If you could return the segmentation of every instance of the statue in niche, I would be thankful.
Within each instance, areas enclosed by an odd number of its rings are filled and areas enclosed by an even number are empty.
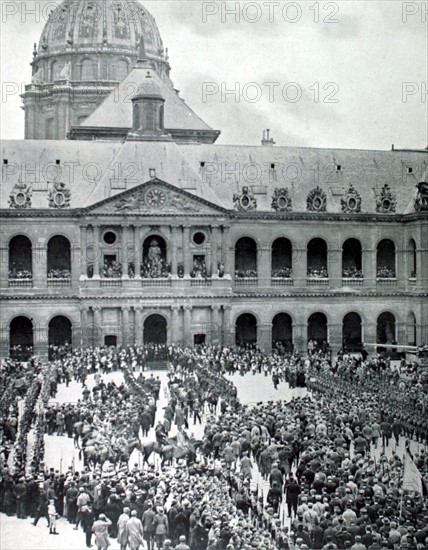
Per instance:
[[[150,244],[148,252],[148,257],[151,263],[155,265],[159,265],[161,263],[162,257],[162,252],[158,242],[156,239],[153,239]]]

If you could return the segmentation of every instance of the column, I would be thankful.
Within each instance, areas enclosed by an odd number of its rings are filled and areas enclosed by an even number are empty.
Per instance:
[[[91,309],[93,309],[93,345],[97,346],[102,344],[101,338],[102,336],[102,314],[100,306],[95,306]]]
[[[407,251],[402,249],[396,248],[396,268],[397,286],[403,289],[406,288],[409,275],[406,269],[407,264],[406,259]]]
[[[129,316],[130,312],[130,308],[126,306],[122,306],[121,311],[122,322],[120,327],[122,346],[126,347],[134,344],[133,339],[134,341],[133,333],[133,329],[130,324]]]
[[[293,323],[293,341],[294,349],[298,351],[301,355],[306,355],[307,351],[307,323],[301,323]]]
[[[193,344],[192,339],[192,306],[188,305],[184,306],[184,330],[183,339],[184,343],[189,345]]]
[[[100,264],[102,261],[100,247],[101,229],[99,225],[94,225],[93,228],[92,249],[93,253],[93,279],[99,279],[100,275]]]
[[[9,249],[8,245],[3,244],[0,248],[0,288],[8,288],[9,266]]]
[[[47,284],[47,249],[45,243],[37,243],[34,247],[32,252],[33,256],[32,262],[33,268],[33,287],[38,288],[46,288]]]
[[[142,226],[133,226],[133,239],[134,255],[135,275],[135,279],[141,279],[141,273],[140,269],[142,261],[142,251],[141,234]]]
[[[178,226],[172,224],[171,229],[171,237],[170,241],[171,245],[171,272],[172,276],[176,277],[177,276],[177,272],[178,256],[177,252]]]
[[[271,285],[271,247],[266,245],[258,248],[257,255],[257,263],[258,285],[260,287],[267,287]]]
[[[181,338],[180,329],[180,321],[179,317],[180,311],[180,306],[174,305],[172,306],[171,307],[171,339],[172,343],[176,343],[180,342]]]
[[[211,228],[211,268],[211,276],[217,276],[218,272],[218,265],[219,261],[218,250],[218,245],[220,241],[220,227],[217,225],[213,225]]]
[[[183,227],[182,240],[183,252],[184,274],[186,278],[190,275],[191,263],[190,252],[189,248],[190,236],[190,226],[186,225]]]
[[[336,357],[338,352],[342,347],[342,341],[343,343],[342,334],[343,330],[342,323],[330,323],[328,326],[328,342],[330,345],[332,352],[332,357]]]
[[[40,326],[39,323],[34,323],[34,353],[42,362],[46,362],[48,359],[48,327]]]
[[[135,328],[135,344],[138,345],[142,345],[143,339],[143,335],[142,314],[142,306],[136,306],[135,308],[134,306]]]
[[[230,234],[230,226],[223,226],[222,245],[222,260],[221,260],[225,267],[225,275],[229,276],[234,279],[235,261],[235,252],[233,248],[230,248],[229,236]]]
[[[223,305],[223,323],[224,345],[233,345],[235,342],[235,327],[231,325],[231,313],[232,305]]]
[[[122,246],[122,256],[121,260],[122,266],[122,278],[129,279],[129,260],[132,255],[131,248],[129,240],[130,240],[130,232],[131,228],[127,225],[123,225],[122,228],[123,245]]]
[[[377,343],[377,324],[376,320],[373,322],[364,322],[363,327],[363,343],[367,353],[371,356],[376,353],[376,347],[373,345]]]
[[[294,286],[301,287],[306,287],[307,273],[307,253],[306,248],[298,248],[297,242],[295,247],[293,247],[292,256],[292,264],[293,274]]]
[[[88,321],[88,314],[89,308],[85,306],[80,308],[80,346],[85,347],[89,345],[88,336],[88,332],[90,329]],[[73,345],[77,346],[78,342]]]
[[[221,305],[211,305],[211,339],[213,344],[219,344],[221,340],[221,326],[220,313]]]
[[[266,353],[271,353],[272,349],[272,323],[263,323],[258,329],[258,335],[257,342],[261,349]]]
[[[74,268],[74,261],[72,266],[72,270],[73,284],[74,282],[74,275],[79,265],[80,272],[79,279],[85,280],[87,277],[88,270],[87,253],[88,255],[87,246],[87,233],[88,229],[86,225],[80,225],[80,262],[76,261],[76,268]],[[76,258],[77,260],[77,253]]]
[[[327,251],[328,257],[328,266],[327,266],[329,278],[329,284],[330,288],[336,288],[342,286],[342,250],[338,245],[334,245]]]
[[[371,287],[375,286],[376,282],[376,251],[371,248],[369,249],[362,249],[362,264],[364,279],[364,287]]]

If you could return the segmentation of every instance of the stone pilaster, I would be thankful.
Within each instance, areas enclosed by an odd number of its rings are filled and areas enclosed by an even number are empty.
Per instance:
[[[102,312],[100,306],[93,306],[93,338],[94,344],[92,344],[96,346],[98,345],[102,345]]]
[[[266,353],[270,353],[272,350],[272,323],[262,323],[258,328],[258,335],[257,342],[260,348]]]
[[[183,340],[185,344],[191,345],[193,344],[192,335],[192,306],[188,305],[184,306],[184,313]]]
[[[47,284],[47,252],[46,243],[37,243],[33,249],[33,288],[46,288]]]
[[[211,309],[211,340],[213,344],[217,344],[221,343],[221,322],[220,318],[221,312],[221,305],[212,305],[210,309]]]
[[[329,278],[329,284],[330,288],[338,288],[342,286],[342,250],[336,246],[332,246],[328,251],[328,266],[327,266]]]
[[[175,344],[181,341],[180,318],[180,306],[173,305],[171,308],[171,341]]]
[[[122,344],[125,347],[133,345],[134,339],[133,328],[130,323],[130,308],[126,306],[122,306],[121,311],[121,315],[122,319],[121,320],[120,333]]]
[[[231,315],[232,305],[223,305],[223,335],[225,345],[233,345],[235,342],[235,328],[231,322]]]
[[[9,259],[9,247],[3,243],[0,247],[0,288],[8,288]]]
[[[211,275],[216,276],[218,272],[218,266],[219,260],[218,249],[220,241],[220,227],[217,225],[213,225],[211,228],[210,249],[211,251],[211,264],[210,271]]]
[[[135,318],[135,344],[138,345],[142,345],[143,341],[143,334],[142,313],[142,307],[140,306],[136,306],[135,308],[134,306]]]
[[[371,249],[362,249],[362,267],[364,278],[364,287],[371,287],[375,286],[376,282],[376,253],[374,249],[370,248]]]
[[[292,264],[293,274],[294,286],[299,287],[306,287],[307,273],[307,256],[306,249],[298,248],[297,242],[293,247],[292,256]]]
[[[258,248],[257,255],[257,263],[258,285],[260,287],[270,287],[271,281],[271,259],[272,251],[271,246],[264,246]]]
[[[170,230],[171,238],[171,273],[173,276],[177,276],[178,253],[178,241],[177,243],[178,236],[178,226],[172,225]]]
[[[184,275],[189,277],[191,268],[191,260],[189,247],[190,239],[190,226],[186,225],[183,228],[182,239],[183,253]]]
[[[342,336],[343,330],[342,323],[330,323],[328,326],[328,342],[331,348],[333,357],[337,356],[338,351],[342,348],[343,339]]]

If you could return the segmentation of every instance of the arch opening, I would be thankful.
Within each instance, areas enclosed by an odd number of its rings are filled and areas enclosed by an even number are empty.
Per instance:
[[[377,278],[395,278],[396,276],[395,244],[392,240],[388,239],[383,239],[378,243],[377,250]]]
[[[415,239],[410,239],[409,244],[409,278],[416,278],[417,276],[417,257],[416,244],[414,240]]]
[[[244,237],[237,241],[235,248],[235,277],[241,278],[246,277],[257,277],[257,244],[252,238]]]
[[[144,344],[161,345],[167,345],[167,323],[166,319],[162,316],[158,314],[151,314],[144,322]]]
[[[359,240],[354,238],[350,238],[345,241],[342,248],[342,277],[347,278],[363,278],[362,267],[362,248],[361,244]]]
[[[141,278],[165,278],[169,276],[172,267],[167,262],[167,248],[165,240],[159,236],[148,236],[143,243],[143,261],[140,270]]]
[[[327,260],[327,245],[323,238],[314,238],[308,243],[307,250],[307,274],[309,277],[326,278],[328,277]]]
[[[71,246],[69,241],[66,237],[60,236],[54,236],[49,240],[47,250],[47,277],[50,279],[71,279]]]
[[[12,358],[24,361],[28,360],[33,355],[34,345],[34,334],[32,321],[26,317],[22,316],[18,316],[13,319],[10,324],[9,334],[10,340],[10,356]]]
[[[417,324],[415,314],[412,312],[410,312],[407,319],[407,344],[412,346],[416,346],[417,344]]]
[[[273,242],[272,247],[271,272],[272,277],[277,278],[292,278],[292,244],[288,238],[278,238]]]
[[[255,345],[257,342],[257,320],[254,315],[248,313],[244,313],[239,316],[236,321],[235,330],[236,328],[235,337],[236,345],[240,346]]]
[[[327,319],[325,314],[319,312],[311,315],[308,320],[307,333],[308,342],[313,341],[315,349],[323,344],[328,343],[328,328]]]
[[[362,348],[362,321],[360,315],[354,312],[349,312],[343,319],[342,344],[343,351],[352,352],[360,351]]]
[[[9,246],[9,278],[16,279],[32,279],[32,245],[27,236],[19,235],[11,239]]]
[[[377,344],[396,344],[396,322],[395,317],[392,313],[388,312],[384,312],[378,317],[377,322]]]
[[[57,357],[61,350],[58,348],[63,348],[70,349],[72,342],[72,325],[70,321],[67,317],[59,315],[52,318],[49,323],[48,332],[49,356],[50,359]]]
[[[272,348],[277,350],[281,352],[293,352],[293,338],[292,319],[290,315],[286,313],[279,313],[274,317],[272,325]]]

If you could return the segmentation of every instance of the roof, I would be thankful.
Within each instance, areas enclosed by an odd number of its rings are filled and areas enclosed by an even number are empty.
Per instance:
[[[376,213],[376,198],[385,184],[389,185],[396,202],[396,212],[401,214],[414,212],[414,200],[416,196],[416,184],[422,180],[428,159],[427,151],[378,151],[277,147],[178,144],[174,142],[138,141],[72,141],[14,140],[2,142],[2,159],[7,159],[8,164],[2,166],[2,178],[0,208],[10,210],[9,199],[17,183],[22,182],[32,187],[31,208],[49,208],[49,192],[55,180],[63,182],[71,195],[70,208],[88,207],[153,179],[153,168],[157,178],[227,210],[234,210],[234,193],[242,193],[243,186],[247,186],[257,202],[257,212],[272,212],[272,198],[276,189],[288,189],[293,212],[307,212],[307,195],[318,186],[325,192],[327,199],[327,213],[341,212],[341,198],[345,197],[351,184],[361,196],[361,213]]]
[[[129,74],[117,87],[81,125],[83,127],[89,127],[132,128],[132,98],[143,84],[148,70],[146,64],[139,64]],[[154,81],[158,86],[162,95],[165,99],[164,124],[166,129],[201,130],[212,130],[185,102],[174,89],[164,82],[154,71],[150,71]]]

